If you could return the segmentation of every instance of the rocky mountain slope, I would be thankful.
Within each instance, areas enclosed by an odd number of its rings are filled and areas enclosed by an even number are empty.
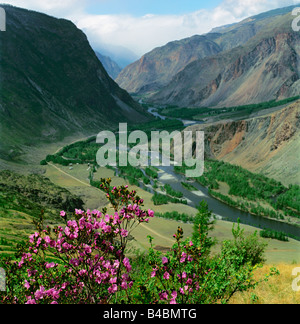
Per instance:
[[[123,69],[116,80],[119,85],[131,93],[142,93],[154,91],[159,89],[170,82],[173,76],[183,69],[185,66],[194,61],[201,58],[219,53],[221,49],[215,42],[211,41],[208,37],[196,35],[196,36],[179,41],[171,42],[164,46],[157,48],[143,56],[142,58]]]
[[[120,121],[136,122],[148,120],[144,117],[144,110],[123,90],[110,78],[90,46],[85,34],[69,21],[62,19],[58,19],[39,13],[4,5],[7,16],[7,31],[0,34],[0,74],[1,78],[0,95],[0,158],[12,159],[21,152],[23,145],[30,146],[46,141],[53,141],[61,139],[68,135],[74,135],[78,133],[86,135],[95,134],[104,129],[112,128]]]
[[[247,19],[237,24],[215,29],[210,33],[201,36],[197,36],[176,42],[172,42],[145,55],[138,61],[124,69],[117,79],[118,84],[128,91],[150,96],[150,101],[161,104],[196,107],[197,106],[233,106],[289,97],[299,93],[299,84],[298,80],[299,33],[292,31],[292,21],[295,17],[291,15],[292,9],[296,6],[292,6],[267,12]],[[199,48],[207,50],[201,52]],[[182,56],[189,59],[184,60]]]
[[[282,109],[263,116],[253,117],[246,120],[218,122],[213,124],[192,126],[188,129],[201,130],[205,132],[205,146],[207,156],[218,160],[223,160],[230,163],[242,166],[244,168],[256,173],[262,173],[269,177],[274,178],[287,185],[291,183],[300,185],[300,100]]]
[[[265,30],[259,33],[242,47],[238,47],[215,56],[197,61],[187,66],[182,72],[178,73],[168,85],[151,98],[156,102],[174,104],[181,106],[234,106],[280,99],[291,97],[299,94],[300,88],[299,76],[300,34],[291,29],[291,17],[288,13],[284,18],[277,18],[282,27],[277,30]]]

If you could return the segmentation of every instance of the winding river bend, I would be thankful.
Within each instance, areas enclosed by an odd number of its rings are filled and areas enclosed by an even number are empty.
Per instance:
[[[181,182],[186,182],[187,180],[184,175],[178,174],[174,172],[174,166],[161,166],[158,168],[164,172],[159,172],[159,181],[164,184],[170,184],[174,189],[182,192],[184,196],[188,201],[188,206],[197,207],[202,200],[205,200],[208,204],[210,210],[219,218],[233,222],[240,220],[240,223],[248,225],[261,229],[269,229],[281,232],[291,236],[300,241],[300,228],[293,225],[268,218],[254,215],[241,211],[226,204],[216,199],[210,195],[207,188],[195,181],[190,183],[199,191],[190,191],[182,186]],[[155,109],[150,107],[148,111],[157,117],[164,119],[164,117],[153,111]],[[196,124],[197,122],[193,121],[183,120],[185,126]]]

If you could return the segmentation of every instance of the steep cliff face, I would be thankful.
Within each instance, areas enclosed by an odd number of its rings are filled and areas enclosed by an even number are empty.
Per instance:
[[[253,172],[257,173],[261,172],[266,175],[281,181],[285,184],[293,183],[300,184],[300,101],[298,101],[279,111],[264,116],[251,118],[239,121],[229,121],[207,125],[193,126],[189,129],[198,130],[203,130],[205,133],[205,144],[207,156],[241,166]]]
[[[145,120],[143,109],[123,90],[109,77],[90,46],[86,36],[72,22],[62,19],[58,19],[39,13],[9,6],[4,6],[7,16],[7,31],[0,34],[0,138],[0,157],[9,159],[17,155],[23,145],[29,146],[39,144],[46,141],[54,141],[68,135],[83,134],[95,134],[104,129],[110,128],[120,121],[136,122]]]

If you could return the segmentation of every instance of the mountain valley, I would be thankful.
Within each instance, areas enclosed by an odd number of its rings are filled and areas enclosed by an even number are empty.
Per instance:
[[[220,276],[213,271],[221,264],[230,273],[233,264],[235,278],[245,278],[254,271],[262,275],[269,266],[290,267],[300,262],[300,33],[291,30],[293,6],[268,11],[233,24],[214,28],[211,32],[170,42],[154,49],[123,69],[112,59],[91,46],[87,36],[69,20],[56,18],[34,11],[3,4],[7,17],[7,31],[0,34],[0,303],[7,301],[1,294],[1,270],[7,257],[12,257],[10,264],[19,256],[16,251],[30,246],[29,251],[15,267],[21,270],[23,261],[35,256],[34,247],[41,248],[42,268],[53,272],[58,283],[62,272],[68,268],[70,277],[82,267],[80,274],[72,284],[81,289],[72,289],[64,282],[59,292],[63,301],[74,298],[84,290],[86,280],[91,285],[81,297],[83,302],[98,302],[94,297],[88,300],[89,288],[95,285],[108,292],[100,302],[109,303],[139,300],[149,283],[155,287],[142,297],[151,302],[160,269],[166,284],[165,295],[174,280],[182,288],[184,272],[199,266],[204,279],[204,292],[210,275],[213,281]],[[151,165],[151,135],[155,132],[165,137],[175,131],[183,137],[186,131],[204,131],[204,174],[194,178],[186,177],[187,164]],[[128,129],[126,140],[137,159],[141,157],[141,130],[148,139],[148,165],[121,165],[118,157],[116,165],[98,166],[97,154],[109,141],[100,144],[96,134],[106,130],[115,140],[115,148],[106,151],[106,155],[121,153],[119,123],[127,123]],[[37,283],[25,269],[16,286],[25,292],[22,300],[48,302],[48,295],[39,299],[46,276],[41,275]],[[92,282],[85,272],[93,257],[95,270],[103,253],[101,266],[116,276],[107,281],[99,281],[100,275]],[[133,266],[132,295],[126,293],[129,286],[129,259]],[[285,286],[284,298],[298,301],[298,295]],[[255,290],[249,290],[248,303],[264,302],[255,295]],[[199,289],[180,290],[183,299]],[[180,264],[180,275],[167,269],[175,264]],[[194,158],[197,145],[194,139],[189,149]],[[264,247],[264,269],[260,269],[259,259]],[[55,244],[48,236],[52,230],[59,239]],[[266,289],[276,290],[280,286],[275,280]],[[281,277],[276,280],[289,285],[291,280]],[[96,251],[90,252],[100,241],[103,246]],[[154,302],[170,302],[160,296]],[[163,146],[159,144],[158,156],[162,156]],[[29,238],[36,246],[24,243]],[[189,267],[192,259],[201,260]],[[219,294],[232,287],[229,283]],[[159,267],[151,263],[157,257]],[[134,137],[137,147],[128,139]],[[80,252],[71,249],[77,244]],[[35,293],[28,293],[35,284]],[[61,250],[67,254],[59,259]],[[197,279],[190,274],[192,284]],[[171,158],[174,148],[171,141]],[[233,293],[237,300],[242,296]],[[89,233],[96,233],[91,240]],[[79,232],[86,229],[84,236]]]

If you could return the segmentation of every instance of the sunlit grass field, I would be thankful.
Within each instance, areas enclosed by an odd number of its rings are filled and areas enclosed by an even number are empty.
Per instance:
[[[282,263],[276,265],[276,269],[279,269],[280,275],[269,278],[268,282],[264,282],[259,285],[256,289],[234,295],[230,303],[233,304],[300,304],[300,290],[295,292],[292,288],[292,284],[296,277],[292,275],[293,269],[298,268],[300,269],[300,263],[296,264],[286,264]],[[270,271],[271,265],[266,265],[261,269],[257,270],[255,274],[255,278],[259,280],[265,276]],[[300,272],[299,270],[298,276],[300,276]]]

